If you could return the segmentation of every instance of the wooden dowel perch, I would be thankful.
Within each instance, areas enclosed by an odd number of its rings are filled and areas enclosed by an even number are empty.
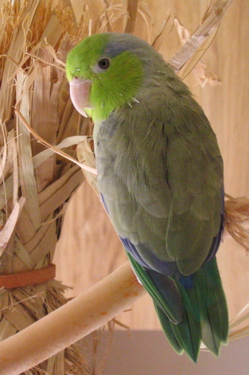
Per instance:
[[[103,325],[132,304],[145,293],[144,289],[138,282],[130,266],[129,262],[127,262],[111,274],[88,290],[55,311],[51,313],[17,334],[8,338],[0,343],[0,375],[17,375],[29,369],[61,351],[85,336]]]

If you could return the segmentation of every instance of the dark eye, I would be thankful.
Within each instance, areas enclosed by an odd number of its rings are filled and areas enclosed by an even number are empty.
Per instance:
[[[110,64],[110,60],[107,58],[101,58],[103,59],[99,60],[98,65],[100,69],[104,70],[108,69],[108,68]]]

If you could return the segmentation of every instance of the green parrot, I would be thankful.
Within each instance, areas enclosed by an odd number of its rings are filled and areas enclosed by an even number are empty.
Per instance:
[[[70,87],[70,95],[75,108],[84,116],[91,116],[94,122],[94,147],[96,156],[98,185],[104,206],[123,244],[135,273],[152,298],[163,329],[170,343],[179,354],[185,352],[196,363],[202,341],[213,354],[218,355],[221,344],[226,344],[228,333],[228,315],[226,301],[215,257],[221,239],[224,211],[223,164],[216,138],[202,109],[193,98],[188,88],[150,45],[130,34],[104,33],[87,37],[69,52],[66,65],[66,72]]]

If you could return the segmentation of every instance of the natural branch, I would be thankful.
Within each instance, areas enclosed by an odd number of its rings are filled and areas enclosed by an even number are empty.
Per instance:
[[[52,312],[29,327],[5,340],[0,343],[0,374],[17,375],[29,369],[61,351],[106,323],[132,304],[145,293],[144,289],[138,282],[128,262],[127,262],[111,274],[88,290],[58,309]]]

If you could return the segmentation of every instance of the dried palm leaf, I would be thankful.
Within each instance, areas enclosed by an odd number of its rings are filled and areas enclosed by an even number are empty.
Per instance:
[[[199,61],[212,42],[214,38],[225,13],[231,4],[233,0],[217,0],[211,3],[210,3],[206,10],[202,20],[201,24],[193,34],[188,38],[186,42],[183,46],[174,56],[169,63],[172,67],[183,79],[192,71],[195,66]]]
[[[244,247],[247,252],[249,251],[249,199],[245,197],[234,198],[226,194],[225,208],[226,208],[225,224],[227,231],[235,240],[237,242],[243,247]]]
[[[84,179],[80,168],[72,162],[76,144],[83,139],[70,138],[78,135],[78,129],[81,124],[81,119],[72,107],[64,84],[65,80],[63,61],[71,45],[70,32],[75,29],[75,34],[82,35],[75,23],[72,8],[63,1],[36,1],[11,1],[1,8],[0,48],[0,77],[1,81],[0,102],[0,141],[1,149],[0,214],[1,220],[0,243],[0,280],[2,288],[0,295],[1,312],[0,317],[0,336],[2,340],[20,331],[65,303],[66,299],[63,295],[65,287],[53,279],[54,275],[51,266],[61,224],[57,219],[63,212],[67,201]],[[74,346],[26,372],[30,374],[42,373],[59,374],[83,374],[88,369],[79,349]],[[68,149],[68,160],[47,149],[33,138],[32,132],[27,128],[27,124],[47,142],[54,145],[67,138],[59,147]]]

